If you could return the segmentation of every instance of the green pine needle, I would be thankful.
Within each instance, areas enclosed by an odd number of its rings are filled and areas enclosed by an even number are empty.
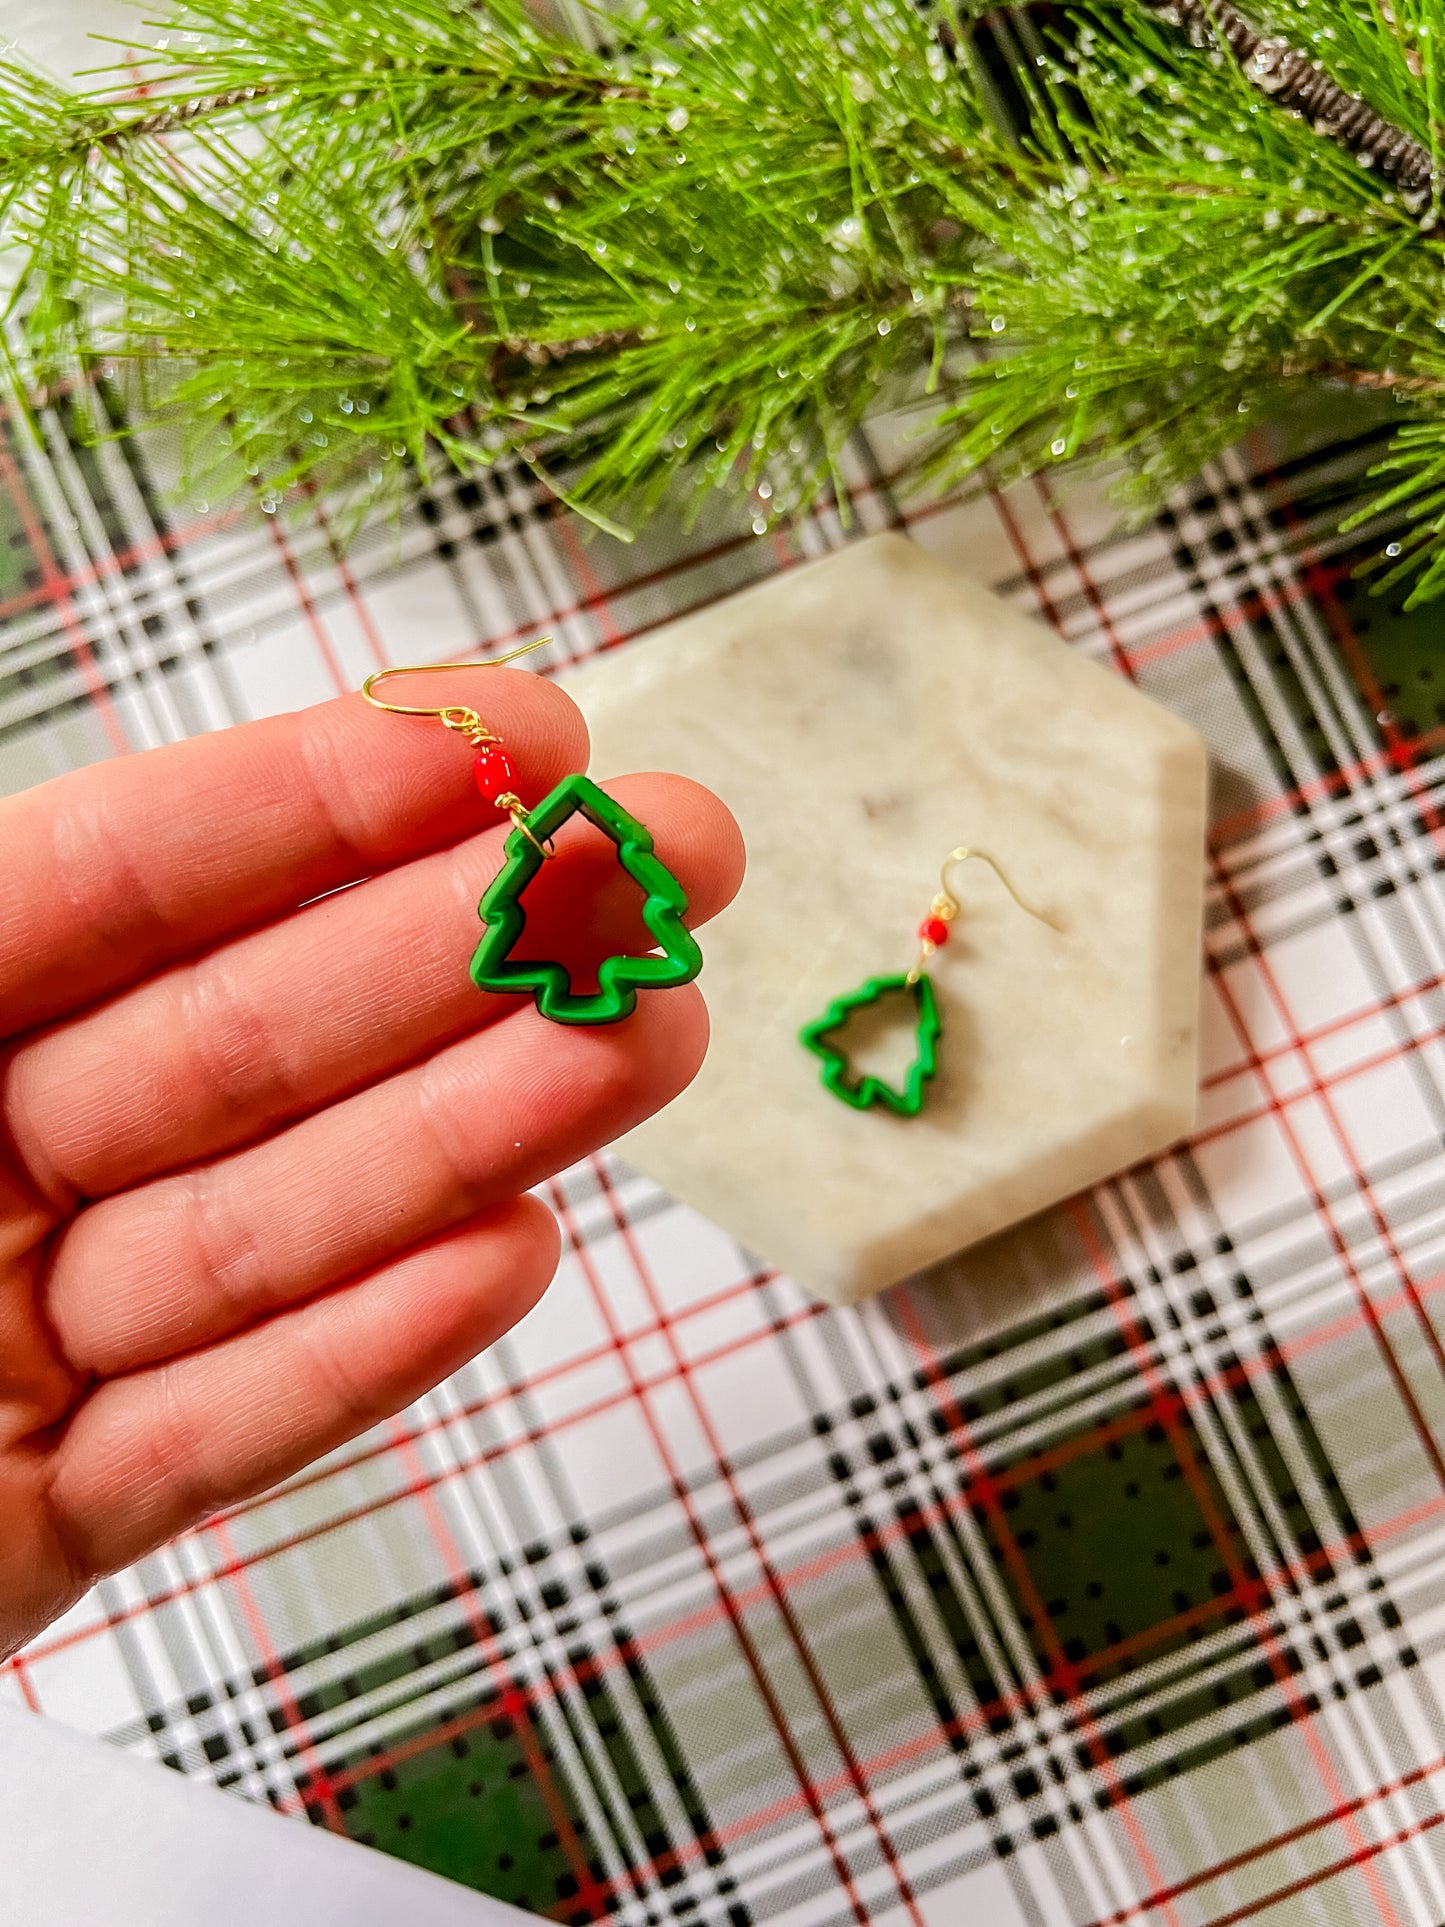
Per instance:
[[[1084,461],[1126,465],[1139,498],[1152,501],[1276,405],[1328,382],[1398,403],[1399,430],[1363,519],[1387,514],[1408,524],[1385,573],[1419,600],[1445,588],[1445,250],[1423,208],[1134,0],[1078,5],[1055,39],[954,21],[904,0],[651,0],[641,15],[595,17],[589,42],[546,30],[516,0],[195,0],[157,33],[138,96],[130,68],[75,94],[10,61],[0,76],[0,240],[25,260],[13,307],[30,386],[87,391],[98,367],[128,386],[131,416],[183,425],[192,483],[210,497],[251,488],[273,505],[317,485],[364,504],[434,450],[464,471],[516,454],[605,527],[634,526],[674,490],[770,480],[784,514],[830,483],[849,433],[880,396],[929,406],[913,452],[919,478],[950,483]],[[1427,148],[1436,133],[1445,0],[1278,0],[1253,23],[1290,39]]]

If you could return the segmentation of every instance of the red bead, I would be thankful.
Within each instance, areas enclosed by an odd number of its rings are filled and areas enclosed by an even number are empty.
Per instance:
[[[516,773],[510,758],[500,744],[489,743],[481,746],[474,762],[474,774],[478,789],[485,799],[495,805],[502,795],[516,792]]]
[[[944,945],[948,941],[949,927],[946,921],[938,917],[929,917],[920,924],[918,933],[921,939],[937,947]]]

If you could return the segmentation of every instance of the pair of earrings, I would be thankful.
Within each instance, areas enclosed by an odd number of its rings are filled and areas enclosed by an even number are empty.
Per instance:
[[[936,1074],[938,1044],[943,1030],[937,996],[926,964],[949,939],[952,925],[963,911],[948,882],[953,867],[975,859],[989,865],[1020,910],[1054,930],[1061,928],[1052,919],[1023,902],[996,861],[985,852],[964,845],[951,850],[941,869],[940,887],[917,931],[919,947],[915,963],[906,973],[877,975],[831,1002],[822,1014],[799,1031],[799,1041],[822,1062],[820,1080],[826,1091],[860,1112],[876,1105],[899,1117],[917,1117],[924,1105],[927,1088]],[[902,993],[911,999],[915,1016],[915,1053],[900,1090],[874,1075],[854,1075],[835,1036],[855,1013]]]
[[[669,988],[692,981],[702,969],[702,952],[682,921],[688,901],[679,881],[655,854],[650,832],[584,774],[568,775],[530,810],[517,794],[517,773],[500,736],[468,706],[413,707],[383,701],[373,692],[387,677],[453,671],[461,664],[411,665],[374,672],[363,682],[361,695],[374,707],[391,714],[435,719],[474,745],[474,777],[482,797],[512,820],[503,866],[479,903],[484,933],[470,964],[471,979],[483,991],[532,995],[542,1017],[563,1025],[606,1025],[631,1015],[641,988]],[[596,992],[574,993],[566,966],[554,960],[514,960],[511,954],[525,926],[522,894],[554,852],[552,838],[574,814],[587,818],[615,844],[620,867],[644,889],[643,920],[661,954],[607,956],[598,968]],[[500,666],[545,645],[552,638],[545,637],[479,666]]]
[[[675,875],[656,857],[651,833],[584,774],[569,775],[530,810],[517,794],[517,774],[500,736],[468,705],[406,706],[381,700],[374,692],[387,677],[453,671],[457,664],[427,664],[379,670],[365,679],[361,692],[370,705],[388,713],[436,720],[474,745],[474,778],[483,797],[512,820],[503,866],[478,905],[484,933],[471,961],[471,977],[482,991],[532,995],[542,1017],[565,1025],[602,1025],[620,1021],[635,1009],[638,989],[675,987],[697,978],[704,959],[682,920],[688,900]],[[942,1023],[928,962],[946,942],[962,907],[948,885],[951,868],[974,859],[990,865],[1020,910],[1057,930],[1051,919],[1024,903],[992,856],[962,845],[945,859],[938,890],[920,927],[918,957],[908,973],[876,976],[838,998],[799,1033],[800,1042],[822,1062],[821,1083],[831,1094],[858,1111],[877,1105],[901,1117],[918,1116],[936,1069]],[[552,839],[565,822],[580,813],[615,843],[620,865],[644,890],[643,919],[659,950],[645,956],[609,955],[599,967],[596,992],[575,993],[566,966],[554,960],[515,960],[511,954],[526,924],[521,896],[554,851]],[[900,1091],[874,1075],[854,1076],[834,1037],[854,1013],[899,992],[911,997],[915,1016],[915,1055]],[[547,644],[545,637],[480,666],[500,666]]]

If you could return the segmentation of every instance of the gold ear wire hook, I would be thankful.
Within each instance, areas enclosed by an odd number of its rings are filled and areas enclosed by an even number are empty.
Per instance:
[[[473,727],[484,728],[475,712],[463,706],[420,707],[406,706],[381,700],[373,693],[382,681],[395,676],[445,672],[474,667],[482,668],[503,666],[552,642],[553,636],[545,635],[501,656],[477,660],[391,666],[373,672],[363,681],[360,694],[373,708],[393,714],[440,719],[448,727],[470,734]],[[484,740],[498,740],[488,732]],[[458,720],[470,717],[470,723]]]
[[[1018,907],[1031,917],[1062,934],[1062,926],[1049,916],[1033,908],[1020,897],[995,859],[983,851],[960,845],[945,860],[940,873],[941,889],[934,901],[934,913],[949,921],[960,914],[961,906],[949,888],[948,875],[952,866],[971,860],[981,860],[992,869]]]
[[[941,888],[931,901],[928,915],[946,925],[961,914],[962,906],[949,887],[949,872],[953,866],[971,860],[982,860],[994,871],[1017,906],[1031,917],[1061,934],[1064,928],[1052,918],[1033,908],[1020,897],[997,862],[985,852],[966,846],[959,846],[945,858],[940,873]],[[929,959],[946,937],[946,931],[940,931],[935,939],[928,934],[926,922],[920,931],[921,942],[917,960],[905,980],[910,986],[917,983]]]
[[[381,700],[374,692],[383,681],[394,676],[436,673],[474,667],[486,668],[506,665],[552,642],[552,636],[545,635],[500,656],[477,660],[392,666],[375,671],[364,679],[360,693],[373,708],[390,714],[440,720],[445,727],[466,736],[477,747],[501,741],[470,706],[452,704],[431,707],[402,705]],[[556,855],[550,840],[540,841],[526,824],[526,808],[516,794],[507,790],[495,798],[497,806],[509,815],[515,828],[547,859]]]

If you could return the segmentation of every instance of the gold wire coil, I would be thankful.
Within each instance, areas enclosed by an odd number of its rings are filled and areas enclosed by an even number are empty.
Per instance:
[[[545,635],[500,656],[478,660],[391,666],[373,672],[363,680],[360,693],[371,707],[387,713],[442,721],[443,726],[468,738],[476,747],[501,743],[502,739],[467,705],[413,706],[383,701],[374,692],[383,681],[394,676],[437,673],[474,667],[487,668],[506,665],[552,642],[553,636]],[[496,797],[497,807],[507,813],[516,829],[547,859],[557,855],[550,838],[541,842],[527,824],[525,807],[515,793],[508,791]]]

